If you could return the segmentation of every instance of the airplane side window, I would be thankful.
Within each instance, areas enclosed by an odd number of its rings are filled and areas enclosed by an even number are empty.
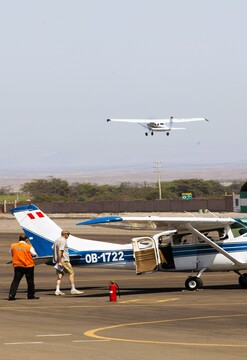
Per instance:
[[[244,234],[247,229],[246,224],[246,219],[239,219],[241,220],[237,219],[239,220],[232,224],[231,223],[230,227],[232,231],[234,238]]]
[[[247,229],[245,228],[241,228],[239,231],[239,235],[243,235],[247,233]]]
[[[177,234],[179,235],[174,235],[173,238],[173,244],[176,245],[184,245],[191,244],[195,241],[193,241],[193,237],[192,234]]]
[[[222,229],[212,230],[204,233],[205,236],[211,240],[215,242],[221,241],[229,238],[228,237],[228,236],[225,229],[223,227]],[[206,242],[202,239],[197,240],[201,243],[202,243]]]
[[[180,245],[181,241],[181,235],[179,234],[177,235],[173,235],[173,244],[176,245]]]
[[[159,237],[158,240],[159,245],[164,246],[168,246],[168,245],[170,242],[170,235],[163,235]]]

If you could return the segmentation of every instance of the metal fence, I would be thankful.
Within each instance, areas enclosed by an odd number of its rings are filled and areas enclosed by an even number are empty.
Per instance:
[[[103,201],[81,202],[56,202],[36,203],[37,206],[43,211],[47,213],[112,213],[137,212],[168,212],[199,211],[205,209],[214,212],[233,212],[233,195],[228,195],[221,199],[201,199],[179,200],[171,200],[167,199],[163,200],[153,200],[117,201]],[[4,204],[2,208],[2,212],[8,212],[11,208],[26,204],[16,202],[13,204]]]

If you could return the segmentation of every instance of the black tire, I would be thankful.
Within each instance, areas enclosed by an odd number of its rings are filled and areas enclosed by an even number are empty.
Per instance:
[[[241,274],[239,277],[239,283],[242,288],[247,288],[247,273],[243,273],[245,274]]]
[[[201,279],[198,277],[194,276],[190,276],[190,277],[186,279],[185,284],[186,289],[189,291],[193,291],[198,290],[198,289],[203,287],[203,283]]]

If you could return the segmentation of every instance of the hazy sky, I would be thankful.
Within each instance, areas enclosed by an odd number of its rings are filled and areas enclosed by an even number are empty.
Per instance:
[[[0,0],[0,55],[1,59],[0,76],[0,104],[1,134],[0,173],[10,169],[28,170],[49,169],[50,173],[61,168],[70,169],[107,168],[116,167],[129,168],[143,165],[153,167],[158,160],[165,164],[195,164],[231,162],[246,162],[247,67],[246,22],[247,0],[124,0],[65,0],[14,0],[6,1]],[[168,138],[164,132],[146,137],[143,128],[136,124],[107,123],[106,118],[168,118],[173,117],[207,117],[211,122],[187,124],[187,130],[172,132]]]

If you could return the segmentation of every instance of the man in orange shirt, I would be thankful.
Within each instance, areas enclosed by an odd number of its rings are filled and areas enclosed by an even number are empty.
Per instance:
[[[24,234],[19,235],[19,243],[13,243],[10,249],[10,253],[12,256],[12,261],[14,269],[14,277],[10,287],[9,296],[9,300],[15,300],[16,293],[20,282],[24,274],[27,282],[28,290],[27,299],[38,299],[40,298],[35,296],[34,273],[34,262],[33,258],[37,255],[33,247],[28,243],[28,237]]]

